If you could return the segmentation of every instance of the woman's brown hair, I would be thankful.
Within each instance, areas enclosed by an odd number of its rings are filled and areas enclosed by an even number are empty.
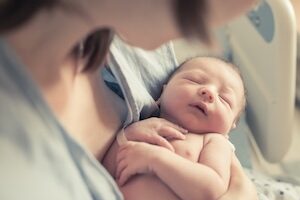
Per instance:
[[[57,0],[0,0],[0,31],[1,33],[9,31],[25,23],[34,15],[40,10],[43,9],[50,9],[59,3],[59,1]]]
[[[210,35],[210,31],[207,23],[208,19],[208,5],[207,0],[176,0],[175,4],[174,5],[174,13],[177,20],[178,27],[179,27],[183,35],[188,38],[195,38],[200,39],[203,43],[207,45],[211,45],[212,43]]]
[[[86,39],[82,41],[82,44],[77,44],[73,50],[71,54],[76,59],[83,59],[87,61],[82,71],[82,72],[93,71],[97,69],[104,63],[108,53],[109,47],[113,38],[114,33],[111,29],[107,28],[105,29],[101,29],[90,34]]]

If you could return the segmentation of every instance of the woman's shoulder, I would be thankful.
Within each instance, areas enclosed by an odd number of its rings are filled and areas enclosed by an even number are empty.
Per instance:
[[[19,199],[25,196],[30,199],[90,199],[98,195],[100,199],[121,199],[117,189],[106,170],[81,147],[77,142],[73,140],[55,120],[45,112],[45,107],[36,103],[13,90],[5,90],[0,85],[0,156],[1,160],[0,171],[0,184],[2,188],[0,196],[5,196],[10,199]]]

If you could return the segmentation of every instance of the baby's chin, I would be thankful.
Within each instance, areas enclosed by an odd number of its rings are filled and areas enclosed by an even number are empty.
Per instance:
[[[160,113],[160,117],[165,119],[187,130],[188,130],[189,133],[199,134],[214,133],[218,133],[222,134],[220,130],[216,129],[217,128],[207,126],[208,123],[206,122],[200,123],[199,120],[195,120],[188,115],[184,116],[184,115],[179,118],[176,118],[166,114],[167,113]]]
[[[215,127],[210,127],[206,125],[208,124],[204,122],[203,124],[198,122],[194,122],[194,123],[190,121],[178,121],[177,124],[178,125],[186,129],[190,133],[199,134],[216,133],[222,134],[224,135],[226,134],[225,131],[219,129]]]
[[[208,129],[202,128],[193,128],[189,127],[191,128],[187,128],[183,127],[188,130],[189,133],[197,134],[201,134],[214,133],[219,133],[215,130]]]
[[[176,124],[186,129],[190,133],[199,134],[214,133],[218,132],[218,130],[205,126],[204,122],[203,124],[202,124],[198,122],[194,122],[194,123],[190,121],[184,120],[182,121],[178,120]]]

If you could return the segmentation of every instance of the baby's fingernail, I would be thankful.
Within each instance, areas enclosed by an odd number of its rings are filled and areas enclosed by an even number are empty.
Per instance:
[[[188,133],[188,130],[183,128],[182,127],[183,133]]]

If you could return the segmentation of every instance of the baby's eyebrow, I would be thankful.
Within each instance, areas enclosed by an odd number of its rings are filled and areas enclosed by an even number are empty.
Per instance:
[[[183,73],[195,75],[197,76],[201,76],[205,74],[204,72],[199,70],[195,71],[191,70],[188,70]]]
[[[222,88],[222,92],[223,91],[227,93],[235,93],[233,87],[229,86],[223,86]]]
[[[208,78],[209,75],[201,71],[197,71],[196,73],[192,73],[192,75],[196,77],[200,78],[204,79],[202,78],[208,79],[209,77]]]

